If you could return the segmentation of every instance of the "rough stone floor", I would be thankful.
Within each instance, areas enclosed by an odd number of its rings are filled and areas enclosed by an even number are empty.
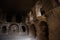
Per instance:
[[[12,35],[13,34],[9,35],[7,35],[3,34],[5,35],[1,34],[0,36],[0,40],[35,40],[37,39],[33,37],[25,34],[21,34],[15,35],[16,34]]]

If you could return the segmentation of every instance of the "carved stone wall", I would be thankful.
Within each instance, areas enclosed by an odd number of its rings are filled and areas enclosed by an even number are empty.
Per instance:
[[[46,14],[47,16],[47,20],[49,21],[47,21],[49,29],[49,40],[60,40],[60,26],[59,28],[60,24],[60,7],[56,7],[58,8],[55,8],[50,11]]]

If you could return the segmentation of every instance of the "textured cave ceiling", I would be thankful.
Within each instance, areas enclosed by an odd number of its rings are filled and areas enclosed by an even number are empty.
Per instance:
[[[4,11],[4,9],[7,10],[7,8],[10,12],[12,10],[13,12],[13,10],[17,11],[21,11],[21,12],[25,11],[29,11],[31,8],[38,0],[0,0],[0,9],[1,7]]]
[[[14,17],[12,16],[17,16],[17,19],[21,21],[23,17],[24,19],[27,15],[27,14],[30,10],[36,3],[36,2],[40,0],[0,0],[0,11],[2,8],[2,13],[5,17],[6,12],[7,14],[6,18],[7,16],[9,21],[10,20],[12,20],[10,18]],[[1,10],[0,13],[1,15]]]

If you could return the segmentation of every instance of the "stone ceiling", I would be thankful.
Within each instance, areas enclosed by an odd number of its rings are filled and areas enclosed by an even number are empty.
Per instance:
[[[18,11],[28,10],[39,0],[0,0],[0,8],[7,10],[5,9],[9,9],[12,10],[10,9]]]

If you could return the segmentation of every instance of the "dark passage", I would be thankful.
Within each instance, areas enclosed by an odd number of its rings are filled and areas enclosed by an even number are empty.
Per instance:
[[[23,32],[27,31],[26,30],[25,26],[22,26],[22,27]]]
[[[2,29],[2,33],[6,33],[7,30],[6,26],[3,26]]]
[[[36,29],[34,24],[31,25],[31,30],[34,31],[34,37],[36,37]]]
[[[41,13],[41,15],[44,15],[45,13],[44,9],[43,11],[41,7],[41,11],[40,9]]]
[[[49,37],[48,30],[48,26],[47,22],[43,21],[41,21],[40,24],[40,28],[42,32],[42,36],[46,38],[46,40],[48,40],[48,35]]]

